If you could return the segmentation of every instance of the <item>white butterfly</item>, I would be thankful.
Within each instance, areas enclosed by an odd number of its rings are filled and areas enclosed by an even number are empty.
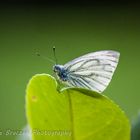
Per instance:
[[[66,83],[66,85],[70,86],[71,87],[80,87],[93,90],[94,91],[100,93],[104,91],[109,84],[111,80],[118,63],[120,54],[119,52],[107,50],[108,51],[102,51],[94,52],[84,55],[69,62],[64,65],[54,65],[53,69],[60,81]]]

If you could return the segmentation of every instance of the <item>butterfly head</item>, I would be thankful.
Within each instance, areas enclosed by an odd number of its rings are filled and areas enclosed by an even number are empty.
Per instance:
[[[68,77],[67,75],[67,71],[65,69],[63,65],[54,65],[53,70],[59,78],[63,81],[67,81]]]
[[[53,71],[58,74],[61,72],[62,66],[60,65],[54,65],[53,67]]]

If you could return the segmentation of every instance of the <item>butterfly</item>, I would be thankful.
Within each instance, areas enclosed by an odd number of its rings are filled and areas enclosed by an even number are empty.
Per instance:
[[[105,51],[100,51],[89,53],[80,57],[77,58],[63,65],[56,64],[53,66],[53,70],[56,74],[59,81],[66,84],[69,87],[75,87],[89,89],[99,93],[101,93],[106,89],[109,84],[111,80],[118,63],[120,54],[119,52],[110,50],[103,50]]]

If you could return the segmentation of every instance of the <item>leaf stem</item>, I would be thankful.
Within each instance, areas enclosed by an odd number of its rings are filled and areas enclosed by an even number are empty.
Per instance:
[[[71,127],[72,131],[71,129],[72,135],[71,133],[72,140],[76,139],[74,137],[74,127],[73,123],[74,125],[73,115],[73,111],[71,110],[73,110],[72,106],[72,102],[70,93],[68,92],[69,105],[70,115],[71,123]]]

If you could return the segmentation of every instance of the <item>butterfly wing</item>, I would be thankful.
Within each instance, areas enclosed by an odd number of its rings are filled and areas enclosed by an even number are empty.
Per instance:
[[[67,70],[68,74],[69,80],[67,81],[69,86],[80,87],[81,87],[93,90],[99,93],[103,92],[106,88],[110,82],[111,80],[118,63],[119,59],[120,53],[115,51],[97,51],[99,52],[95,52],[84,55],[69,62],[64,65],[64,68]]]

